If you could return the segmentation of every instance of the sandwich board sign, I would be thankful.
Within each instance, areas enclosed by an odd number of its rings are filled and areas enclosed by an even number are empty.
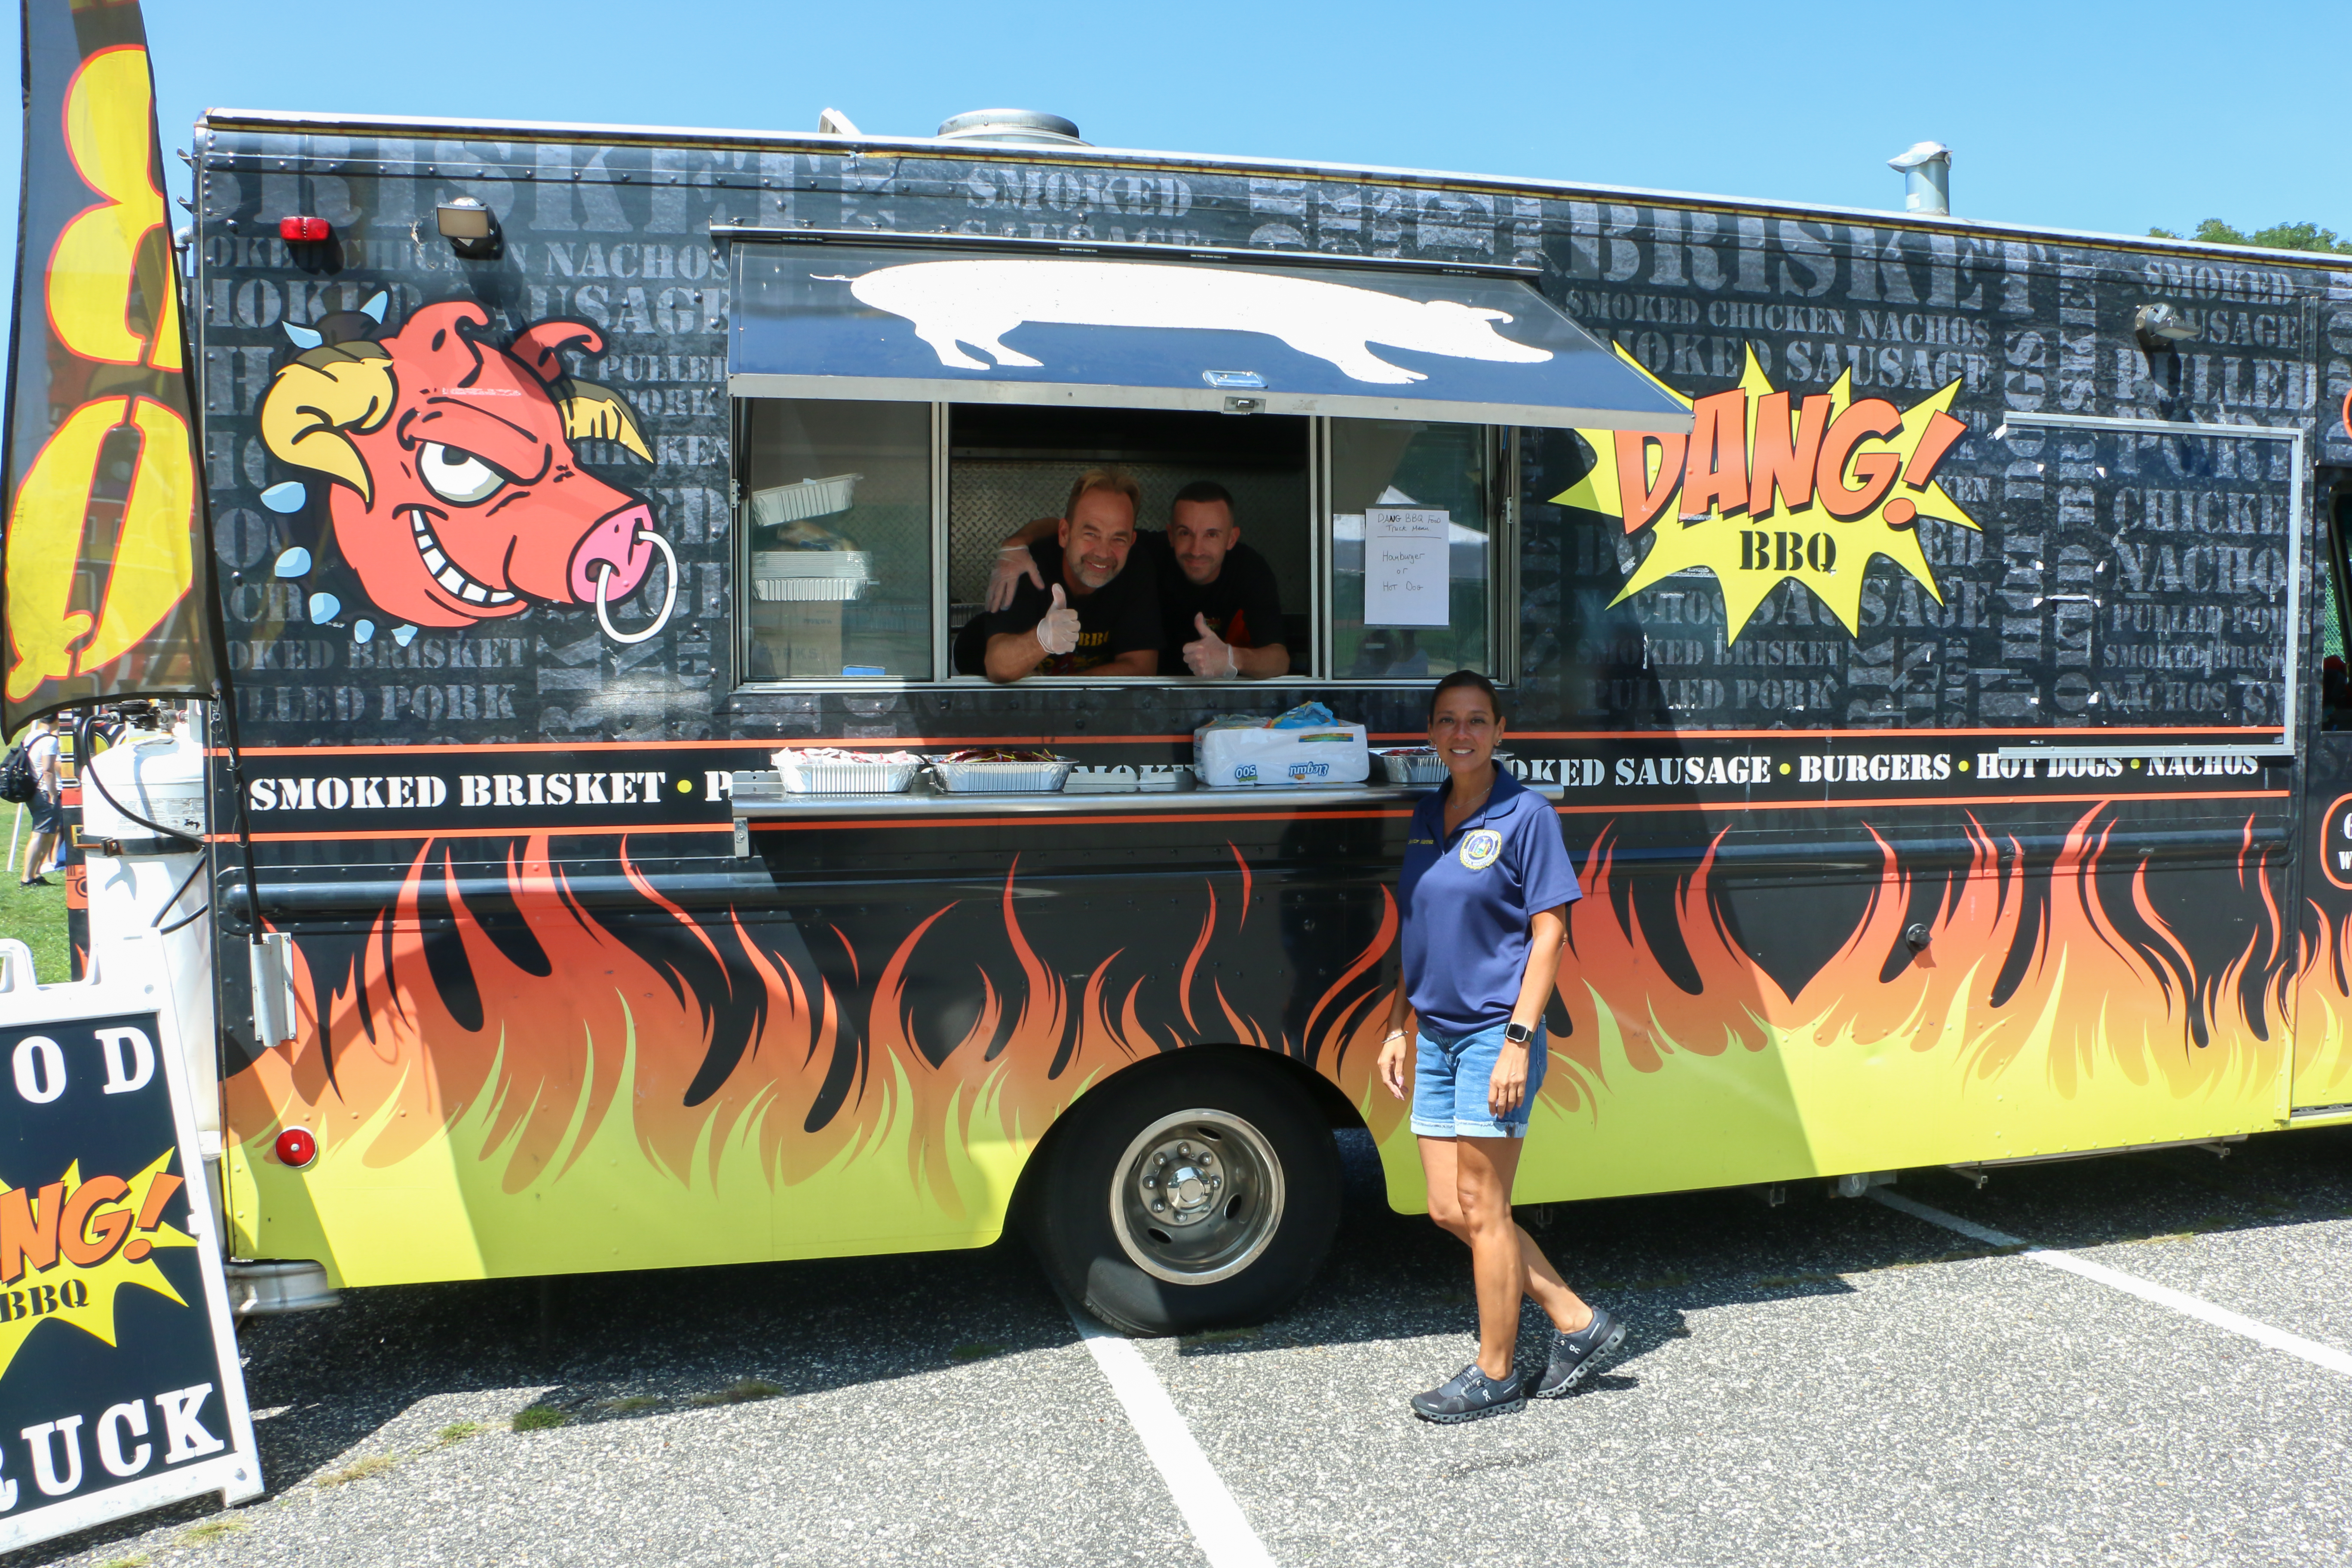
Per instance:
[[[262,1483],[179,1033],[158,938],[145,933],[110,947],[89,981],[38,986],[24,945],[0,941],[0,1552],[214,1490],[231,1504],[260,1494]]]

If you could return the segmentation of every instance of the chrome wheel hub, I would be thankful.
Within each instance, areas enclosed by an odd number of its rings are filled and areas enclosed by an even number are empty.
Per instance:
[[[1115,1169],[1109,1208],[1115,1231],[1129,1259],[1153,1277],[1174,1283],[1202,1284],[1231,1277],[1261,1255],[1279,1226],[1284,1204],[1281,1167],[1268,1142],[1252,1124],[1228,1112],[1201,1108],[1165,1117],[1148,1127],[1132,1142]]]

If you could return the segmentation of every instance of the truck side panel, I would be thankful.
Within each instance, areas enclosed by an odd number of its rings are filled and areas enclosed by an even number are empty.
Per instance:
[[[1551,1019],[1555,1056],[1519,1192],[1538,1201],[2231,1135],[2283,1122],[2295,935],[2294,770],[2235,757],[2002,759],[2021,740],[2222,742],[2275,727],[2289,479],[2262,443],[2093,445],[2027,423],[2042,411],[2311,428],[2319,388],[2312,272],[2276,264],[1797,213],[1410,181],[1062,160],[1040,150],[871,157],[792,144],[430,141],[219,127],[202,151],[201,316],[208,464],[268,919],[297,936],[304,1028],[290,1045],[253,1041],[237,965],[224,966],[234,1226],[241,1253],[321,1258],[349,1284],[984,1244],[1053,1117],[1123,1065],[1202,1042],[1275,1050],[1332,1080],[1381,1141],[1398,1207],[1423,1206],[1410,1136],[1368,1078],[1389,994],[1402,809],[1292,809],[1013,825],[966,816],[758,832],[737,858],[724,781],[783,743],[1046,740],[1099,763],[1176,762],[1209,706],[1182,689],[803,691],[747,681],[737,667],[724,244],[712,223],[1169,242],[1541,265],[1547,293],[1707,415],[1675,456],[1560,431],[1522,440],[1512,743],[1532,776],[1556,784],[1585,888]],[[452,354],[536,411],[530,438],[603,488],[586,510],[537,491],[502,521],[520,558],[547,537],[573,552],[617,517],[615,625],[646,625],[670,580],[627,531],[655,531],[676,561],[676,608],[657,637],[625,644],[562,573],[435,596],[408,566],[422,480],[385,433],[450,378]],[[1757,505],[1767,418],[1802,421],[1883,400],[1907,444],[1887,489],[1857,511],[1791,458]],[[1215,699],[1267,711],[1315,696],[1395,742],[1420,732],[1421,691],[1340,683]],[[498,214],[500,255],[460,258],[434,232],[435,202],[462,193]],[[2142,350],[2129,323],[2151,301],[2190,310],[2201,335],[2167,356]],[[320,1163],[289,1171],[269,1143],[285,1124],[319,1131]],[[267,236],[292,212],[327,216],[334,240],[290,247]],[[333,408],[324,432],[272,417],[272,406]]]

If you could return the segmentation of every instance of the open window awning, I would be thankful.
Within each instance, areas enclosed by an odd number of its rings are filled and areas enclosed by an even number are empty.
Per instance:
[[[735,395],[1275,413],[1675,433],[1690,429],[1691,413],[1518,278],[1499,270],[1459,274],[1397,266],[1265,262],[1172,254],[1073,253],[791,240],[737,242],[729,370]]]

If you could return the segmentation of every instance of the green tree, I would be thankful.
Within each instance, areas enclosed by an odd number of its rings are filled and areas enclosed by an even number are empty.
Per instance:
[[[2352,240],[2340,239],[2335,231],[2309,222],[2276,224],[2249,234],[2218,218],[2207,218],[2199,224],[2192,237],[2206,243],[2352,255]],[[2148,232],[2151,237],[2178,239],[2185,237],[2177,232],[2154,226]]]

